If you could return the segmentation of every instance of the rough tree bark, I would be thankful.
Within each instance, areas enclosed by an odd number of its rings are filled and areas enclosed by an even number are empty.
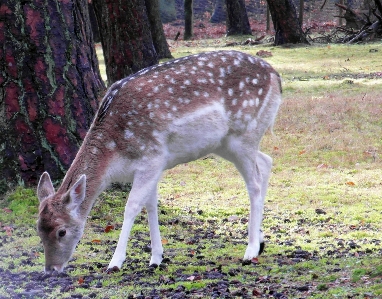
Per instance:
[[[159,59],[166,58],[172,58],[172,56],[167,43],[163,28],[162,22],[160,17],[159,6],[158,0],[145,0],[146,9],[150,25],[151,34],[153,39],[154,46],[157,53]]]
[[[48,171],[53,180],[61,179],[74,158],[79,146],[89,127],[98,105],[97,96],[104,87],[100,74],[92,37],[86,0],[67,1],[51,0],[47,1],[37,0],[22,1],[16,0],[1,1],[0,8],[0,177],[2,190],[20,183],[29,186],[35,185],[43,171]]]
[[[184,11],[185,23],[184,40],[188,40],[192,38],[193,36],[193,0],[184,0]]]
[[[227,15],[226,22],[227,32],[227,36],[234,35],[251,35],[252,33],[249,22],[244,0],[226,0],[226,7]]]
[[[275,32],[275,45],[280,45],[290,43],[295,44],[300,43],[309,44],[301,28],[295,7],[291,0],[267,0],[272,19]]]
[[[155,49],[150,29],[150,26],[145,5],[145,0],[131,0],[127,1],[113,0],[93,0],[95,10],[99,26],[106,67],[106,72],[109,86],[113,83],[146,67],[154,65],[158,63],[158,56]]]

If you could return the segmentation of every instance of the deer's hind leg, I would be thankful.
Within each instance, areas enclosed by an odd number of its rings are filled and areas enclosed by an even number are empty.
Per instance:
[[[264,248],[263,239],[263,234],[261,230],[261,226],[263,214],[264,202],[270,174],[272,162],[271,158],[258,150],[258,147],[255,142],[249,142],[246,139],[238,137],[232,137],[224,148],[219,149],[216,153],[226,159],[234,163],[236,167],[241,174],[246,184],[250,202],[250,214],[248,224],[248,245],[244,257],[245,260],[249,260],[259,255]]]

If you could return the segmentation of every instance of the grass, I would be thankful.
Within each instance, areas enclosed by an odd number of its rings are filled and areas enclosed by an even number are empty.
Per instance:
[[[308,47],[237,46],[233,48],[255,55],[258,50],[272,51],[273,56],[266,59],[282,74],[284,95],[274,132],[265,136],[262,143],[262,150],[274,158],[274,165],[265,207],[263,227],[267,240],[267,248],[258,265],[248,270],[252,275],[242,272],[233,278],[250,285],[257,276],[256,287],[260,289],[277,285],[279,291],[287,293],[293,288],[308,285],[308,291],[301,289],[301,298],[352,298],[379,297],[382,293],[381,244],[380,230],[382,226],[382,162],[380,156],[382,145],[382,79],[369,74],[378,73],[382,68],[382,47],[380,43],[364,45],[331,45]],[[201,261],[212,261],[226,271],[239,268],[246,242],[246,224],[240,220],[248,215],[248,200],[243,182],[233,165],[215,156],[208,156],[195,162],[180,165],[165,172],[159,186],[160,200],[160,221],[165,253],[172,260],[164,271],[157,270],[140,285],[121,281],[126,274],[134,281],[134,270],[148,263],[150,254],[141,250],[150,242],[145,213],[138,217],[128,249],[128,263],[122,273],[116,273],[103,279],[97,298],[119,298],[156,288],[177,288],[180,284],[188,290],[204,288],[212,279],[164,281],[180,271],[189,276],[215,268],[211,263],[199,263],[195,256],[205,256]],[[43,268],[43,250],[34,228],[38,203],[33,190],[19,189],[9,195],[0,212],[2,238],[13,236],[14,240],[1,246],[12,258],[1,256],[0,266],[6,268],[13,263],[13,271],[35,271]],[[96,263],[108,264],[122,223],[123,208],[126,192],[109,191],[102,194],[89,219],[84,236],[75,253],[73,263],[84,266],[69,275],[83,278]],[[186,42],[171,43],[174,58],[202,51],[220,49],[225,40],[198,42],[199,48],[188,47]],[[21,249],[35,255],[35,265],[29,266],[22,263],[23,257],[14,258]],[[193,236],[212,230],[215,236],[210,239],[204,234],[203,248],[192,242]],[[296,258],[296,250],[309,253],[310,258]],[[117,229],[105,234],[104,227],[111,224]],[[95,289],[75,289],[86,296]],[[56,293],[54,298],[66,298],[70,292]],[[6,289],[0,285],[0,296],[6,296]],[[23,230],[21,239],[16,232]],[[268,276],[272,278],[272,283],[266,282]]]

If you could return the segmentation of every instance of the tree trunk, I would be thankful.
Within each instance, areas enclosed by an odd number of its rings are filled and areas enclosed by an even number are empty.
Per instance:
[[[96,44],[97,43],[101,42],[100,37],[97,20],[96,17],[92,1],[91,0],[88,4],[89,14],[91,26],[93,34],[93,40]]]
[[[101,39],[106,67],[106,72],[109,86],[113,83],[146,67],[154,65],[158,63],[158,56],[155,50],[152,37],[144,0],[131,0],[127,1],[111,0],[93,0],[95,10],[99,26]]]
[[[302,30],[297,17],[296,9],[291,0],[267,0],[273,23],[275,31],[275,45],[280,45],[288,43],[296,44],[301,43],[309,44]]]
[[[7,0],[0,5],[0,166],[0,187],[1,191],[18,184],[29,186],[35,185],[43,171],[48,171],[54,180],[61,179],[74,158],[81,142],[88,130],[98,105],[97,96],[104,87],[99,71],[89,20],[87,0],[65,1],[53,0],[47,1],[43,4],[38,0],[21,1],[17,0]]]
[[[220,23],[225,21],[226,19],[225,0],[216,0],[213,13],[210,20],[211,23]]]
[[[150,25],[151,34],[153,39],[154,46],[157,53],[159,59],[166,58],[172,58],[172,56],[168,46],[164,32],[162,23],[160,17],[159,7],[158,0],[145,0],[146,9]]]
[[[188,40],[192,38],[193,36],[193,0],[184,0],[184,9],[185,23],[184,40]]]
[[[227,26],[227,36],[234,35],[251,35],[252,33],[249,22],[246,9],[244,0],[226,0],[226,5],[227,17],[226,21],[227,23],[226,28]]]

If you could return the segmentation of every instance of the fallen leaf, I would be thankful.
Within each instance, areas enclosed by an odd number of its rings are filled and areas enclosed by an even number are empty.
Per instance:
[[[162,239],[161,242],[163,245],[168,244],[168,240],[166,239]]]
[[[303,150],[299,152],[299,155],[305,154],[306,152],[307,151]]]
[[[345,183],[350,186],[355,186],[355,183],[351,181]]]
[[[84,282],[84,278],[82,277],[81,276],[78,280],[78,284],[83,284]]]
[[[327,169],[329,166],[327,164],[323,163],[321,165],[320,163],[317,167],[317,169]]]
[[[108,233],[112,230],[114,230],[114,226],[112,225],[107,225],[105,228],[104,232],[107,233]]]
[[[11,236],[13,231],[13,228],[9,226],[4,226],[4,230],[6,231],[7,236]]]
[[[90,242],[94,243],[99,244],[101,243],[101,240],[97,239],[94,239]]]

